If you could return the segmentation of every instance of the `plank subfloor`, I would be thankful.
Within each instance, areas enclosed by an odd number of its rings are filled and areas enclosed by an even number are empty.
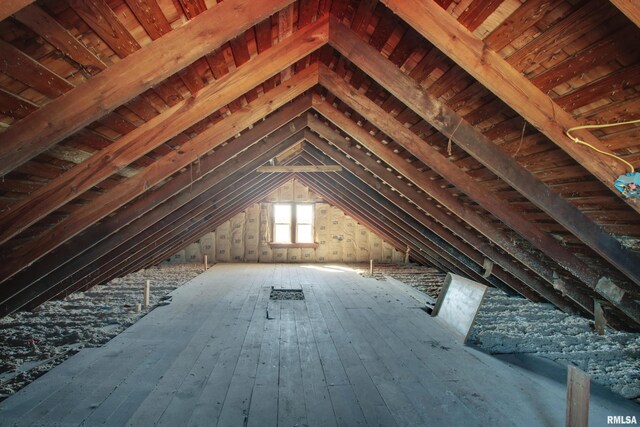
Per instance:
[[[403,285],[361,277],[342,265],[218,264],[173,293],[173,303],[155,310],[101,348],[82,351],[0,404],[0,425],[111,426],[181,425],[222,426],[380,426],[436,425],[555,426],[564,424],[565,410],[564,371],[530,359],[496,358],[462,345],[418,307],[418,302]],[[594,386],[590,408],[591,425],[605,425],[607,415],[639,415],[639,406]],[[304,301],[270,301],[271,286],[286,289],[304,289]]]

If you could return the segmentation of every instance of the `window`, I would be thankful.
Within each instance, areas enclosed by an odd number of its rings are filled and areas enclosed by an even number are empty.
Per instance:
[[[278,244],[314,244],[314,235],[313,224],[314,210],[312,204],[273,204],[273,243]]]
[[[274,204],[274,228],[273,239],[274,243],[292,243],[291,235],[292,227],[292,206],[289,204]]]
[[[313,205],[306,204],[304,205],[296,205],[296,228],[295,239],[296,243],[314,243],[313,228]]]

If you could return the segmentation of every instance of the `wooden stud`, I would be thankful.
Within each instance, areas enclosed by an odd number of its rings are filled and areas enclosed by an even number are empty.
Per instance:
[[[466,208],[455,198],[438,186],[433,185],[431,181],[415,171],[415,167],[400,158],[390,149],[326,102],[315,104],[315,109],[378,157],[416,184],[420,188],[466,222],[471,225],[488,238],[527,266],[551,285],[557,285],[554,278],[554,271],[534,256],[517,245],[502,231],[478,214]],[[572,286],[568,286],[566,292],[574,301],[588,313],[593,313],[593,302],[586,294]],[[309,123],[313,124],[313,119],[309,117]],[[547,293],[544,289],[540,289],[541,293]]]
[[[596,332],[600,335],[605,335],[606,331],[606,320],[604,314],[603,306],[603,302],[599,300],[594,300],[594,323]]]
[[[167,216],[172,219],[181,212],[181,207],[193,200],[200,203],[209,200],[208,189],[229,181],[229,186],[237,181],[236,173],[246,173],[270,159],[264,156],[275,154],[281,143],[284,148],[298,140],[294,135],[306,125],[306,116],[296,117],[311,107],[311,97],[305,96],[284,107],[237,138],[233,142],[218,149],[215,156],[207,156],[201,159],[202,174],[181,174],[155,191],[149,192],[116,214],[95,225],[65,246],[64,264],[60,262],[59,250],[54,251],[0,287],[0,303],[19,292],[21,301],[28,301],[72,275],[82,277],[83,266],[90,272],[96,268],[85,267],[111,251],[122,252],[119,248],[121,244],[131,239],[137,241],[156,227],[155,223]],[[19,309],[22,303],[16,303]],[[242,151],[244,156],[237,156]],[[180,191],[188,188],[188,192]],[[35,281],[35,288],[31,288]]]
[[[567,398],[566,427],[588,427],[589,404],[590,390],[590,375],[582,371],[574,366],[568,365],[567,388]]]
[[[439,175],[452,184],[481,206],[506,224],[536,247],[554,259],[578,278],[593,287],[598,279],[598,275],[568,250],[560,246],[558,242],[534,224],[528,221],[505,201],[487,191],[478,183],[470,178],[462,171],[434,148],[401,124],[394,118],[375,103],[365,96],[352,90],[349,84],[325,66],[321,64],[319,78],[321,84],[370,122],[375,123],[377,128],[386,134]],[[439,200],[443,205],[445,200]]]
[[[306,116],[294,118],[311,107],[311,96],[304,96],[285,106],[245,132],[231,144],[218,148],[216,156],[207,156],[199,160],[202,174],[181,174],[155,191],[149,192],[134,202],[125,210],[119,210],[116,214],[93,226],[65,247],[64,256],[60,255],[59,250],[49,253],[41,260],[15,276],[0,288],[10,294],[26,288],[38,280],[47,277],[46,281],[53,285],[99,257],[112,250],[119,244],[135,236],[150,225],[179,208],[197,194],[201,194],[215,185],[218,180],[232,175],[236,172],[246,172],[247,160],[253,158],[260,159],[259,152],[270,152],[274,146],[291,136],[304,127],[306,123]],[[91,249],[108,237],[112,237],[107,244],[100,245],[102,252]],[[241,150],[245,150],[245,156],[236,157]],[[190,192],[181,194],[181,190],[188,187]],[[0,294],[0,303],[4,300]],[[266,140],[259,140],[267,135]],[[212,175],[207,172],[215,170]],[[82,254],[81,259],[75,258]]]
[[[144,307],[147,308],[149,307],[150,291],[150,280],[146,280],[146,283],[144,289]]]
[[[120,246],[113,256],[105,256],[86,267],[64,281],[53,286],[49,285],[47,290],[42,294],[34,298],[31,292],[30,302],[24,294],[4,305],[10,312],[25,305],[29,307],[36,306],[47,300],[63,293],[70,293],[96,285],[106,283],[114,278],[138,270],[136,269],[130,270],[126,267],[133,264],[138,265],[149,261],[151,253],[158,250],[165,250],[177,236],[182,236],[188,233],[193,233],[193,224],[200,222],[214,214],[219,215],[227,215],[229,208],[227,204],[233,202],[226,198],[229,194],[234,194],[234,187],[228,189],[229,183],[224,183],[223,187],[228,187],[225,191],[211,194],[211,196],[219,199],[224,208],[220,210],[216,205],[207,207],[204,211],[192,210],[174,222],[170,222],[158,230],[145,230],[141,235],[142,240],[132,239],[129,245]],[[231,174],[232,182],[243,185],[235,187],[236,191],[243,195],[248,193],[249,188],[238,178],[238,174]],[[201,233],[207,233],[211,229],[205,229]],[[148,265],[155,265],[154,261]]]
[[[133,256],[132,248],[139,248],[135,253],[145,254],[144,247],[152,248],[158,245],[158,233],[174,225],[179,228],[183,227],[177,220],[182,217],[188,219],[191,213],[195,214],[193,205],[197,206],[216,196],[217,187],[243,189],[237,185],[243,182],[239,177],[265,162],[279,150],[296,143],[299,138],[295,135],[284,141],[275,137],[267,142],[257,144],[243,152],[246,156],[240,156],[230,160],[200,181],[196,181],[193,185],[185,184],[181,193],[166,203],[161,204],[143,217],[135,221],[116,233],[96,249],[85,252],[71,263],[29,286],[21,285],[20,280],[12,280],[4,285],[0,294],[0,313],[8,314],[35,299],[41,303],[71,286],[66,282],[79,280],[101,270],[101,260],[116,260],[121,257],[125,259]],[[232,151],[226,152],[225,147],[233,147],[230,143],[218,152],[220,162],[232,156]],[[132,211],[128,210],[113,216],[110,220],[115,223],[126,222],[123,217]],[[150,199],[157,203],[156,194],[152,193],[139,201],[146,202],[148,211]],[[91,230],[99,235],[108,232],[104,230]],[[142,206],[139,211],[133,206],[130,208],[139,213],[145,212]],[[242,146],[237,146],[235,150],[242,151]],[[210,186],[214,192],[205,191]],[[180,181],[179,176],[172,181]],[[170,213],[167,219],[162,218]],[[10,296],[12,301],[6,302]],[[177,210],[181,204],[186,204]],[[14,279],[21,279],[20,275]]]
[[[452,264],[456,265],[470,277],[483,282],[480,267],[464,254],[455,249],[449,242],[439,238],[433,231],[423,226],[394,203],[390,203],[374,189],[367,186],[349,173],[345,172],[331,178],[324,176],[316,176],[316,182],[324,184],[333,193],[343,195],[356,206],[360,207],[367,211],[376,212],[380,217],[380,223],[387,224],[402,241],[411,240],[419,251],[433,253],[436,257],[441,258]],[[496,278],[490,278],[490,284],[513,294],[509,287]],[[315,152],[311,153],[314,160],[325,161],[321,154]]]
[[[321,64],[319,77],[320,83],[366,119],[375,123],[383,131],[428,166],[510,227],[519,234],[590,288],[599,291],[596,285],[599,279],[597,272],[533,223],[529,222],[513,209],[507,202],[488,192],[480,185],[452,168],[450,162],[432,147],[402,125],[366,96],[352,90],[346,82],[325,66]],[[636,323],[640,323],[640,308],[633,302],[623,299],[609,301]],[[583,292],[576,290],[574,302],[582,301],[585,310],[593,314],[593,302]],[[551,285],[564,287],[552,279]],[[602,297],[609,298],[601,292]]]
[[[236,197],[237,202],[230,206],[225,206],[222,210],[218,210],[212,220],[213,213],[200,215],[190,221],[190,225],[187,230],[175,229],[155,242],[153,246],[160,252],[154,254],[151,260],[144,250],[140,250],[131,257],[123,257],[125,259],[111,260],[103,267],[104,271],[100,276],[94,277],[89,276],[68,286],[74,291],[84,289],[88,289],[96,285],[107,282],[113,278],[156,264],[167,257],[189,245],[204,234],[215,228],[221,223],[255,203],[266,195],[287,181],[291,177],[285,176],[271,179],[271,184],[254,187],[250,193],[246,193],[246,197]]]
[[[485,258],[483,263],[484,273],[483,272],[483,277],[489,277],[492,273],[494,265],[493,261],[487,258]]]

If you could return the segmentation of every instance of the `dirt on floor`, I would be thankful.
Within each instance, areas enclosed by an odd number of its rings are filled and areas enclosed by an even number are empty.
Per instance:
[[[0,401],[28,384],[84,347],[99,347],[134,323],[157,305],[169,302],[168,294],[203,271],[202,264],[182,264],[178,265],[154,267],[112,280],[108,284],[70,295],[64,299],[46,302],[33,311],[18,312],[0,319]],[[150,279],[150,306],[138,312],[136,305],[143,303],[145,281]]]
[[[593,331],[593,322],[589,319],[564,313],[548,303],[533,303],[523,298],[509,296],[497,289],[490,288],[484,299],[467,342],[493,354],[503,354],[526,353],[547,358],[563,365],[574,365],[591,375],[592,381],[603,385],[627,398],[640,403],[640,334],[621,332],[608,328],[605,335],[601,336]],[[413,265],[401,265],[381,264],[374,267],[374,277],[383,281],[386,274],[436,298],[441,290],[445,275],[436,269]],[[369,265],[358,264],[351,267],[364,276],[369,277]]]

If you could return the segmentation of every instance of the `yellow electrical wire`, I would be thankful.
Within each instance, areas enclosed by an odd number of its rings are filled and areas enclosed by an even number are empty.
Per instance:
[[[587,129],[596,129],[616,126],[640,123],[640,119],[635,120],[616,123],[596,125],[587,125],[572,127],[566,131],[566,135],[574,142],[588,147],[597,152],[610,157],[614,158],[623,163],[627,165],[630,169],[630,173],[632,174],[636,171],[633,165],[624,159],[617,155],[603,151],[584,141],[583,141],[577,137],[573,136],[570,132],[578,130]]]

